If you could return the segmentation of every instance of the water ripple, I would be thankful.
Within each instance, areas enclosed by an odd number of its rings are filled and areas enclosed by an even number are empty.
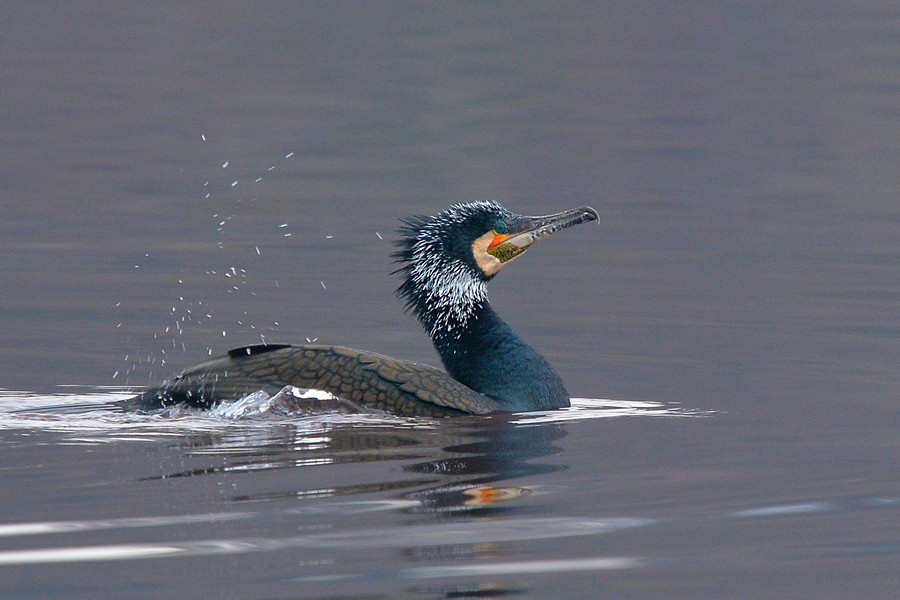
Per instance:
[[[514,423],[522,425],[534,425],[546,423],[556,423],[594,419],[632,416],[673,417],[705,417],[713,415],[713,411],[686,408],[674,403],[667,404],[649,401],[633,401],[605,399],[571,398],[571,407],[556,410],[520,413]]]

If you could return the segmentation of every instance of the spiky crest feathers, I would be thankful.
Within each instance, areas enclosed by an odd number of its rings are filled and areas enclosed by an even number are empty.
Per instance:
[[[455,205],[435,216],[416,216],[402,219],[403,225],[397,230],[401,237],[394,243],[399,249],[392,255],[401,266],[393,273],[400,274],[402,280],[396,292],[404,302],[406,310],[414,313],[433,339],[446,335],[457,335],[477,309],[488,302],[486,284],[488,278],[476,264],[471,249],[474,239],[490,230],[497,220],[516,216],[494,201],[477,201]]]

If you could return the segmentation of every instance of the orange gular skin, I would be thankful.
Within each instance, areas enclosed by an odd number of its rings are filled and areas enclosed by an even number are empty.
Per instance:
[[[494,236],[492,240],[488,246],[488,249],[491,249],[499,245],[509,238],[509,234],[502,234],[493,232]]]

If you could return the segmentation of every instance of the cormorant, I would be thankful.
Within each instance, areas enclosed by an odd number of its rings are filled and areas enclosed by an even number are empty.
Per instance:
[[[243,347],[229,351],[226,356],[194,366],[125,402],[127,407],[147,409],[181,403],[207,408],[220,401],[237,399],[260,389],[274,395],[285,386],[323,390],[359,405],[408,416],[428,416],[545,410],[569,406],[569,395],[558,375],[544,358],[530,347],[495,313],[487,298],[486,284],[505,265],[537,241],[569,226],[600,219],[596,210],[586,206],[546,216],[523,216],[511,212],[492,200],[458,204],[432,217],[418,216],[404,219],[394,257],[401,266],[395,273],[403,279],[396,292],[427,331],[448,372],[421,364],[340,346],[267,344]]]

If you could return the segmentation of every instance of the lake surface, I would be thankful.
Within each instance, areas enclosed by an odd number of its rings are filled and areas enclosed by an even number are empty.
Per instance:
[[[0,48],[0,320],[0,598],[897,598],[900,577],[900,6],[877,1],[863,4],[653,3],[357,3],[135,5],[22,3],[5,9]],[[133,390],[235,346],[264,341],[337,343],[438,365],[428,339],[395,298],[391,240],[402,216],[437,212],[456,202],[490,198],[527,215],[591,204],[601,215],[600,224],[575,227],[532,249],[491,282],[493,307],[556,367],[574,397],[572,409],[547,413],[436,420],[337,414],[289,415],[254,401],[205,413],[122,414],[111,404]]]

